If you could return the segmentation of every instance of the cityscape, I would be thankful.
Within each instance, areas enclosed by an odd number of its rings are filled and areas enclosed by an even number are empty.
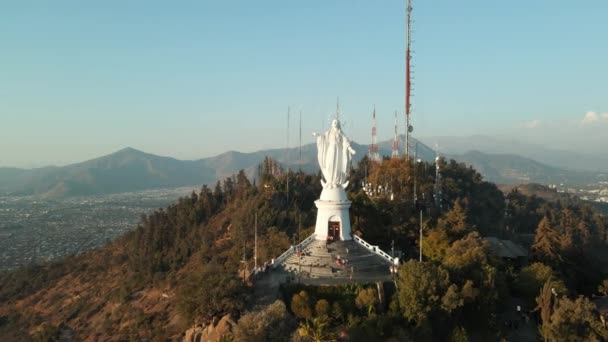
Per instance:
[[[64,256],[79,253],[102,246],[136,227],[142,214],[147,214],[154,210],[165,207],[181,196],[189,195],[195,188],[182,187],[173,189],[163,189],[105,195],[48,199],[31,196],[0,196],[0,270],[8,270],[27,265],[40,263]]]
[[[23,266],[49,261],[62,256],[77,254],[102,246],[136,227],[142,215],[167,206],[178,198],[188,195],[198,188],[192,187],[173,188],[141,191],[103,195],[82,196],[58,198],[46,198],[39,196],[0,196],[0,270],[8,270]],[[608,194],[608,182],[600,181],[592,184],[566,187],[562,184],[551,184],[546,187],[558,193],[576,197],[584,201],[597,203],[600,211],[608,214]]]
[[[596,183],[583,187],[576,189],[571,188],[566,190],[568,193],[572,193],[579,197],[583,200],[596,202],[601,203],[608,203],[608,181],[601,181]]]

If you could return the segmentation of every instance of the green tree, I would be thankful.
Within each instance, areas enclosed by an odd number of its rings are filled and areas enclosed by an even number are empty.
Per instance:
[[[446,252],[444,263],[447,267],[460,275],[464,275],[471,271],[479,269],[484,265],[488,265],[488,253],[489,245],[480,237],[478,233],[474,232],[461,239],[454,242]]]
[[[241,169],[238,173],[236,177],[236,181],[237,191],[239,195],[244,195],[249,188],[250,190],[251,184],[244,171],[244,170]]]
[[[604,279],[600,285],[598,287],[598,291],[605,296],[607,296],[608,294],[608,279]]]
[[[490,327],[492,323],[491,313],[495,312],[501,300],[506,294],[506,287],[502,276],[495,265],[497,261],[490,257],[488,242],[482,239],[477,232],[472,232],[463,238],[454,242],[446,252],[443,265],[450,271],[450,278],[453,282],[461,287],[460,293],[455,297],[456,290],[450,291],[443,304],[445,308],[457,309],[461,307],[463,320],[466,326],[474,324],[479,327],[484,324]],[[474,316],[478,316],[475,320],[470,320]],[[447,300],[452,298],[451,305]]]
[[[217,265],[205,265],[200,273],[192,273],[183,281],[183,285],[178,289],[177,298],[177,306],[180,311],[188,321],[192,321],[196,317],[200,317],[205,321],[209,321],[214,317],[230,313],[235,314],[242,310],[247,296],[247,290],[240,279],[234,274],[226,272]]]
[[[536,260],[542,261],[544,264],[555,265],[560,263],[562,258],[560,254],[560,237],[557,231],[552,228],[549,218],[546,215],[540,222],[536,231],[535,238],[532,248],[533,254]]]
[[[39,329],[34,338],[34,341],[39,342],[51,342],[60,341],[59,337],[60,333],[59,328],[45,323]]]
[[[465,209],[462,204],[460,199],[457,199],[454,203],[453,207],[449,211],[445,213],[443,217],[439,219],[437,227],[446,231],[452,241],[459,239],[463,237],[467,234],[473,230],[467,222],[467,215]]]
[[[535,311],[540,311],[540,318],[542,322],[540,328],[540,332],[542,336],[546,336],[548,333],[549,325],[551,321],[551,316],[553,313],[556,298],[555,297],[551,290],[551,280],[548,280],[543,286],[537,298],[536,296],[536,303],[537,305]]]
[[[459,292],[457,284],[451,284],[443,296],[441,300],[441,307],[445,312],[451,313],[455,310],[464,305],[464,301]]]
[[[542,287],[549,279],[556,279],[552,268],[540,262],[535,262],[521,269],[515,283],[515,288],[528,302],[532,303]]]
[[[317,317],[311,320],[307,320],[301,323],[297,333],[306,341],[317,342],[335,342],[336,338],[334,334],[330,331],[328,322]]]
[[[475,288],[474,285],[473,281],[469,280],[468,279],[462,287],[461,291],[461,295],[464,301],[466,302],[470,302],[474,300],[478,296],[480,292],[479,289]]]
[[[581,296],[575,300],[571,300],[567,298],[559,299],[556,306],[555,310],[552,314],[549,322],[543,321],[543,337],[548,341],[570,341],[574,342],[601,341],[605,341],[608,337],[608,331],[601,323],[596,312],[595,305],[586,298]]]
[[[322,319],[328,319],[329,317],[330,309],[330,305],[328,301],[324,299],[321,299],[316,302],[315,307],[315,312],[317,316],[318,317]]]
[[[468,335],[464,327],[460,326],[456,326],[452,331],[449,338],[449,342],[468,342],[469,340]]]
[[[437,312],[440,308],[442,297],[449,284],[449,276],[447,271],[439,266],[426,262],[421,263],[411,260],[400,266],[398,274],[398,295],[399,305],[405,318],[420,326],[428,320],[433,313]]]
[[[375,311],[375,307],[379,304],[378,293],[375,288],[361,288],[355,300],[356,306],[360,309],[365,309],[368,315],[370,315]]]
[[[343,321],[344,317],[344,313],[342,308],[340,304],[338,302],[334,302],[332,305],[331,315],[333,320],[339,322]]]
[[[240,318],[234,330],[234,336],[236,341],[250,341],[254,342],[277,341],[283,341],[288,340],[295,326],[294,318],[288,313],[284,303],[278,300],[258,312],[247,313]]]
[[[306,291],[302,291],[299,293],[293,295],[291,302],[291,310],[298,318],[305,319],[311,319],[313,315],[312,309],[311,308],[310,299]]]
[[[270,227],[267,231],[263,236],[263,238],[258,238],[258,257],[260,261],[268,261],[279,256],[280,255],[291,246],[290,240],[285,231],[279,231],[277,227]]]
[[[218,205],[224,203],[224,196],[222,190],[221,184],[219,180],[218,180],[214,188],[213,192],[213,196],[214,200]]]
[[[444,259],[446,251],[450,245],[450,240],[445,230],[440,228],[434,228],[436,229],[431,229],[423,239],[422,244],[422,251],[425,257],[431,260],[440,262]]]

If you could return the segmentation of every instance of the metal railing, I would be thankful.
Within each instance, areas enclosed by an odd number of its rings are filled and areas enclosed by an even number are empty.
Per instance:
[[[355,235],[353,235],[353,237],[354,241],[369,251],[383,258],[390,263],[394,265],[398,265],[399,263],[399,258],[395,257],[392,257],[388,254],[381,250],[378,246],[372,245],[367,242],[361,238]]]
[[[278,257],[272,261],[272,267],[275,268],[284,261],[292,255],[299,249],[301,250],[305,248],[311,243],[315,240],[315,235],[314,233],[305,239],[300,243],[298,245],[292,246],[286,251]]]

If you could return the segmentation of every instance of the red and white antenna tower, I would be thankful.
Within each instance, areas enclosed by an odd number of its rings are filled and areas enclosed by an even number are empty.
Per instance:
[[[410,71],[411,63],[411,52],[410,48],[411,38],[411,15],[412,9],[411,0],[407,0],[406,15],[407,15],[406,32],[406,50],[405,61],[406,65],[405,78],[405,114],[406,118],[405,135],[405,151],[404,155],[408,160],[410,156],[409,152],[410,148],[410,134],[413,130],[413,126],[410,125],[411,103],[410,99],[411,97],[411,69]]]
[[[380,156],[378,150],[377,140],[376,123],[376,115],[375,106],[374,104],[373,116],[372,137],[372,139],[371,144],[369,150],[369,156],[370,160],[375,161],[380,161]]]
[[[394,133],[394,137],[392,153],[392,158],[398,158],[399,156],[399,151],[398,132],[398,126],[397,115],[397,111],[395,111],[394,119],[395,119]]]

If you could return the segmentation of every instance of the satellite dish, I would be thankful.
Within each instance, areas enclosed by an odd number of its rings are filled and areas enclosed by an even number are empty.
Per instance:
[[[408,130],[409,133],[413,132],[413,126],[411,125],[409,125]]]

